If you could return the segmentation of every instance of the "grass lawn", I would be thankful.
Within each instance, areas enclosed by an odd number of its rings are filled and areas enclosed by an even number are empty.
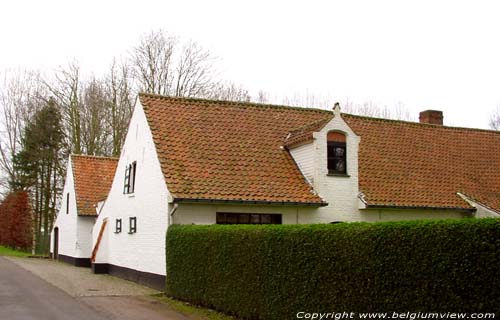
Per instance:
[[[169,297],[163,294],[157,294],[151,295],[156,299],[161,302],[167,305],[171,308],[185,315],[191,319],[202,320],[235,320],[235,318],[228,316],[213,310],[195,306]]]
[[[22,257],[26,257],[31,255],[31,253],[20,251],[9,248],[8,247],[0,246],[0,256],[11,256]]]

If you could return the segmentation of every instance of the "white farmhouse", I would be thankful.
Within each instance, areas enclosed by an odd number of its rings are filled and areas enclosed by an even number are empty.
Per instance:
[[[82,267],[90,267],[90,260],[92,249],[92,230],[100,207],[98,205],[106,198],[114,176],[118,159],[114,158],[76,155],[71,155],[68,161],[63,196],[60,209],[55,222],[51,237],[51,252],[54,258]]]
[[[92,264],[94,272],[106,272],[163,289],[166,272],[165,263],[165,234],[170,224],[286,224],[327,223],[351,221],[378,221],[498,216],[500,211],[500,143],[500,132],[443,126],[441,111],[422,111],[419,123],[381,119],[342,114],[337,104],[332,111],[248,103],[165,97],[140,93],[136,104],[111,188],[93,229]]]

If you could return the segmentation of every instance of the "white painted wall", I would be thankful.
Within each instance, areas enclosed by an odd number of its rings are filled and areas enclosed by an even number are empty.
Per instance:
[[[302,207],[297,207],[273,205],[258,205],[218,204],[180,203],[172,218],[172,222],[175,224],[216,224],[216,212],[243,213],[279,214],[282,214],[282,224],[300,224],[307,223],[316,212],[316,208]]]
[[[61,207],[60,208],[56,219],[54,223],[54,228],[58,226],[59,232],[59,247],[58,252],[60,254],[72,257],[77,257],[77,214],[75,192],[71,158],[70,158],[67,163],[66,177],[62,195]],[[69,199],[69,213],[66,215],[66,195],[69,191],[70,196]],[[54,231],[52,231],[50,243],[51,245],[51,253],[53,253]]]
[[[391,221],[420,220],[450,219],[459,219],[472,216],[471,212],[457,210],[453,210],[409,209],[393,209],[385,208],[383,209],[370,209],[358,210],[362,221],[370,222]]]
[[[89,258],[92,250],[92,229],[96,218],[89,216],[78,216],[77,213],[75,189],[71,156],[68,161],[65,184],[63,190],[61,204],[58,214],[55,221],[54,226],[59,228],[59,254],[77,258]],[[50,252],[54,253],[54,228],[51,233],[50,248]],[[70,196],[69,199],[69,214],[66,213],[66,195],[69,191]]]
[[[309,183],[313,184],[314,182],[315,164],[316,160],[315,158],[316,154],[314,151],[314,146],[311,142],[291,149],[290,152],[297,165],[302,173]]]
[[[358,154],[360,139],[343,120],[338,112],[333,119],[320,131],[313,134],[314,140],[312,144],[315,157],[313,186],[316,191],[329,205],[318,209],[318,214],[314,215],[310,217],[309,223],[320,223],[336,221],[361,221],[363,220],[358,211]],[[347,176],[329,176],[327,166],[327,134],[331,131],[335,131],[343,133],[346,137],[346,144]]]
[[[168,207],[169,195],[160,166],[152,136],[142,107],[138,98],[136,103],[110,192],[93,231],[94,243],[97,236],[103,219],[108,217],[108,224],[98,253],[96,263],[107,263],[146,272],[162,275],[166,275],[165,260],[165,235],[168,224]],[[135,193],[128,195],[123,193],[125,170],[126,166],[133,161],[137,161],[137,168],[135,186]],[[137,233],[129,234],[129,217],[137,217]],[[115,233],[115,220],[122,218],[122,233]]]

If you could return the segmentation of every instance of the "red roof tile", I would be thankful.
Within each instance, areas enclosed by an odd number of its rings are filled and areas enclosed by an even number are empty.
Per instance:
[[[196,99],[174,98],[142,94],[139,97],[151,129],[162,169],[170,192],[177,201],[185,199],[220,201],[241,201],[324,205],[323,201],[306,181],[288,152],[281,147],[286,136],[291,128],[296,128],[328,116],[329,112],[322,110],[261,105],[246,103],[214,101]]]
[[[74,183],[75,181],[75,189],[78,215],[97,216],[95,205],[100,201],[106,198],[111,187],[118,161],[118,158],[101,157],[82,155],[71,155]]]
[[[301,175],[289,153],[279,146],[296,146],[312,140],[312,133],[321,130],[333,116],[332,112],[324,110],[193,99],[175,98],[141,94],[140,99],[153,134],[163,172],[170,192],[177,199],[184,199],[324,204]],[[359,156],[359,187],[368,206],[385,206],[472,209],[469,205],[456,194],[460,192],[495,210],[500,211],[500,133],[486,130],[458,128],[365,117],[343,114],[344,121],[361,137]]]
[[[296,147],[305,143],[307,143],[313,140],[313,133],[321,130],[333,117],[333,115],[329,116],[319,120],[314,121],[299,128],[290,131],[286,138],[285,137],[284,146],[289,147]]]
[[[500,132],[487,130],[459,128],[356,116],[344,114],[343,118],[348,124],[361,138],[359,154],[359,187],[369,205],[379,206],[426,207],[445,208],[472,208],[456,192],[460,192],[500,212]]]

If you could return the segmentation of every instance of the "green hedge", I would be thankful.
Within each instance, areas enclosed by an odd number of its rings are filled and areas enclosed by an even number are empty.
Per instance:
[[[467,220],[423,221],[388,223],[349,223],[330,225],[286,225],[252,226],[248,225],[172,226],[167,233],[167,294],[176,298],[212,308],[247,319],[296,319],[296,312],[394,312],[495,312],[500,315],[500,219]]]

